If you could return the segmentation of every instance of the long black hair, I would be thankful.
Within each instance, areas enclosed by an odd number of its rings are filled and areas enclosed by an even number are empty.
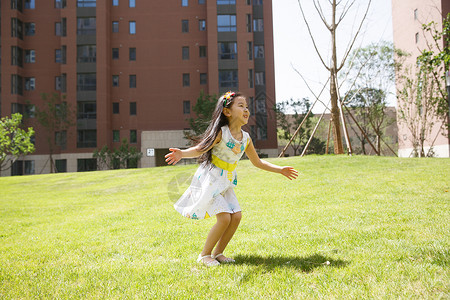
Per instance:
[[[206,130],[199,138],[200,142],[197,146],[200,151],[203,151],[207,149],[212,146],[220,131],[222,127],[229,124],[228,119],[223,113],[223,108],[230,108],[234,101],[238,97],[245,97],[242,93],[229,91],[221,96],[218,100],[209,125]],[[202,154],[199,158],[199,163],[210,163],[212,158],[211,148],[210,150]]]

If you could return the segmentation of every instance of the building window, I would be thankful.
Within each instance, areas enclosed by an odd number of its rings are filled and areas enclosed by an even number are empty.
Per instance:
[[[25,90],[27,91],[31,91],[35,90],[35,78],[33,77],[29,77],[25,78]]]
[[[265,72],[255,72],[255,85],[260,85],[258,86],[265,85]]]
[[[97,169],[97,160],[95,159],[77,159],[77,172],[96,171]]]
[[[54,5],[54,7],[58,9],[65,8],[66,6],[66,0],[55,0]]]
[[[17,160],[12,164],[11,171],[11,176],[22,175],[30,175],[35,174],[35,161],[29,161]]]
[[[56,132],[55,133],[55,145],[59,146],[62,149],[60,150],[65,150],[67,145],[67,131],[58,131]]]
[[[183,20],[181,21],[182,23],[182,32],[184,33],[188,33],[189,31],[189,20]]]
[[[254,50],[254,54],[255,58],[263,58],[265,57],[264,52],[264,45],[255,45]]]
[[[35,174],[35,161],[24,161],[25,169],[25,174],[28,175]]]
[[[60,91],[61,89],[61,76],[56,76],[55,79],[55,90]]]
[[[219,87],[222,88],[237,88],[238,86],[238,71],[236,70],[219,70]]]
[[[119,32],[119,22],[117,21],[113,21],[112,24],[112,32],[115,33]]]
[[[112,0],[112,5],[115,6],[119,6],[119,0]]]
[[[137,130],[130,130],[130,143],[137,143]]]
[[[96,18],[94,17],[88,17],[84,18],[77,18],[77,34],[80,35],[95,35],[96,33]]]
[[[190,74],[188,73],[184,73],[182,79],[183,77],[183,87],[189,87],[190,85]]]
[[[246,17],[246,22],[247,32],[252,32],[252,18],[251,14],[247,14]]]
[[[218,32],[235,32],[236,30],[236,15],[218,15],[217,18],[217,24]]]
[[[205,0],[198,0],[198,4],[200,5],[204,5],[205,4]]]
[[[417,19],[419,12],[417,8],[414,10],[414,20],[418,20]]]
[[[253,0],[253,5],[263,5],[263,0]]]
[[[61,36],[62,34],[61,26],[61,22],[56,22],[55,25],[55,35],[57,36]]]
[[[114,60],[119,59],[119,48],[112,48],[112,59]]]
[[[19,47],[15,46],[12,46],[11,49],[11,65],[16,65],[22,67],[23,67],[23,49]]]
[[[93,148],[97,146],[97,131],[95,130],[78,130],[77,139],[77,148]]]
[[[137,103],[135,102],[130,102],[130,115],[137,115]]]
[[[183,114],[190,114],[190,102],[189,100],[185,100],[184,102],[183,100]]]
[[[256,102],[256,113],[259,114],[265,114],[266,112],[266,103],[265,99],[257,99]]]
[[[19,113],[23,115],[23,105],[18,103],[11,103],[11,112],[12,114],[17,113]]]
[[[80,91],[96,91],[96,73],[78,73],[77,76],[77,90]]]
[[[235,5],[236,3],[236,1],[234,0],[217,0],[217,5]]]
[[[255,104],[254,97],[249,97],[249,104],[248,102],[249,107],[249,111],[251,116],[254,116],[255,114]]]
[[[131,8],[135,8],[136,6],[135,0],[129,0],[129,7]]]
[[[35,23],[25,23],[25,35],[28,36],[34,36],[35,34]]]
[[[119,75],[112,75],[112,86],[115,87],[119,87]]]
[[[77,0],[77,7],[96,7],[96,0]]]
[[[182,59],[184,60],[188,60],[189,58],[189,47],[185,46],[183,47],[182,48]]]
[[[67,27],[67,20],[66,18],[62,18],[61,21],[61,36],[66,36],[67,34],[66,35]]]
[[[253,69],[249,69],[248,72],[248,84],[249,88],[253,88],[254,86],[253,71]]]
[[[260,32],[264,31],[263,24],[263,19],[254,19],[253,22],[253,31],[256,32]]]
[[[137,86],[137,79],[136,75],[129,75],[129,87],[132,88],[136,88]]]
[[[66,77],[67,79],[66,73],[62,73],[61,76],[61,82],[60,80],[61,87],[61,91],[62,93],[66,93],[66,85],[67,87],[66,81],[67,83]]]
[[[25,116],[28,118],[35,118],[36,106],[31,104],[25,106]]]
[[[207,50],[206,46],[199,46],[199,57],[207,57]]]
[[[92,101],[85,101],[81,102],[78,102],[77,107],[78,110],[77,117],[78,120],[92,119],[96,119],[96,102]]]
[[[419,33],[416,33],[415,36],[415,42],[416,44],[419,43]]]
[[[62,62],[61,55],[61,49],[55,49],[55,63],[60,63]]]
[[[118,130],[113,130],[113,142],[120,142],[120,131]]]
[[[188,5],[188,0],[181,0],[182,5],[181,3],[182,7],[187,7]]]
[[[248,60],[252,60],[253,58],[253,50],[252,43],[250,40],[248,43],[247,41],[247,46]]]
[[[92,63],[96,62],[96,45],[79,45],[81,46],[77,46],[77,62],[82,63]]]
[[[206,20],[202,19],[200,19],[199,22],[199,31],[206,31]]]
[[[113,114],[119,114],[120,110],[119,108],[120,108],[119,102],[113,102],[112,111],[113,109]]]
[[[129,48],[129,60],[132,61],[136,61],[136,48]]]
[[[55,166],[58,173],[68,172],[67,171],[67,160],[65,159],[59,159],[55,160]]]
[[[134,21],[130,21],[129,24],[129,33],[134,35],[135,33],[136,35],[136,22]]]
[[[16,18],[11,18],[11,37],[16,37],[22,39],[23,39],[23,22]]]
[[[35,9],[35,0],[25,0],[25,9]]]
[[[218,45],[218,51],[219,59],[237,59],[237,43],[235,42],[219,42]]]
[[[204,85],[207,84],[207,73],[200,73],[200,85]]]
[[[15,9],[21,11],[19,12],[23,12],[23,4],[22,0],[11,0],[11,9],[13,10]]]
[[[11,94],[14,94],[23,95],[23,81],[22,77],[16,74],[12,74],[11,77]]]
[[[62,45],[61,48],[61,62],[62,64],[66,64],[66,59],[67,47],[64,45]]]

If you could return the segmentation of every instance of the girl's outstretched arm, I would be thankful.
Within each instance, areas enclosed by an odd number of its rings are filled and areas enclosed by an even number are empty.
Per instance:
[[[287,166],[281,167],[260,159],[254,147],[252,140],[250,140],[249,144],[245,152],[248,157],[254,166],[264,170],[281,174],[288,178],[289,180],[296,179],[298,175],[298,172],[293,167]]]
[[[198,146],[191,147],[187,149],[182,150],[178,148],[168,148],[171,152],[165,155],[165,160],[168,164],[172,164],[174,165],[183,158],[195,158],[210,150],[216,144],[221,141],[221,137],[222,135],[220,130],[219,133],[214,142],[212,146],[211,146],[207,149],[203,151],[199,150]]]

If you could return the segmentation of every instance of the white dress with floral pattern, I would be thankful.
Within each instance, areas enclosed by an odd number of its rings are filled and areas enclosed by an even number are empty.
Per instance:
[[[195,174],[190,185],[186,191],[174,205],[175,209],[185,217],[193,219],[204,219],[222,212],[233,213],[241,211],[241,209],[233,189],[237,184],[237,177],[235,167],[242,156],[250,140],[249,134],[242,130],[242,140],[238,142],[232,135],[227,125],[221,128],[222,134],[221,141],[212,148],[212,162],[209,164],[204,164],[200,165]]]

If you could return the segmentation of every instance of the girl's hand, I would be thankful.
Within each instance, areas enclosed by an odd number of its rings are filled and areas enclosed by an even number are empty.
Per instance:
[[[283,166],[280,173],[289,179],[289,180],[296,179],[298,175],[298,171],[293,168],[294,167],[285,166],[284,168]]]
[[[181,160],[183,156],[181,150],[177,148],[171,148],[168,150],[173,151],[165,155],[165,160],[169,165],[171,164],[175,165],[177,162]]]

